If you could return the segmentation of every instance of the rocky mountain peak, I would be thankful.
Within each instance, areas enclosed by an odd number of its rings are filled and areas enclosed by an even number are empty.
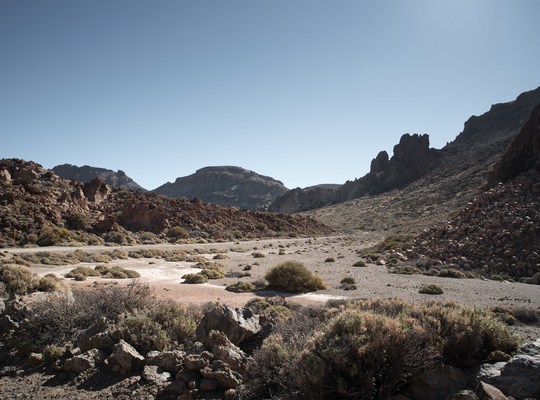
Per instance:
[[[127,176],[125,172],[121,170],[115,171],[108,169],[85,165],[81,167],[69,164],[56,165],[52,170],[60,177],[64,179],[72,179],[84,183],[90,182],[97,178],[98,178],[109,185],[113,188],[120,188],[139,191],[144,191],[146,190],[134,181],[134,180]]]
[[[184,197],[189,199],[197,197],[206,202],[252,210],[264,210],[279,195],[284,193],[288,190],[281,182],[270,177],[264,176],[243,168],[234,166],[210,166],[199,169],[192,175],[177,178],[173,184],[169,182],[157,188],[153,192],[173,198],[180,198]]]

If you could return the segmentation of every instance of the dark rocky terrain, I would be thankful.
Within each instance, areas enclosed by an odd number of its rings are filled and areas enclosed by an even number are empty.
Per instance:
[[[184,177],[177,178],[173,184],[169,182],[153,190],[156,193],[173,198],[186,198],[191,199],[195,197],[207,202],[246,209],[257,210],[265,210],[276,197],[288,191],[282,182],[276,180],[239,167],[229,166],[219,166],[215,167],[207,167],[197,170],[194,174]]]
[[[100,243],[104,240],[120,243],[127,243],[138,240],[136,236],[146,232],[148,236],[172,239],[229,239],[320,234],[329,232],[328,228],[310,218],[270,214],[208,204],[200,200],[173,199],[153,193],[136,192],[122,189],[114,189],[99,179],[86,183],[61,179],[54,172],[46,170],[36,163],[15,159],[0,160],[0,247],[13,246],[36,243],[40,245],[58,244],[64,242]]]
[[[115,171],[108,169],[90,166],[86,165],[81,167],[69,164],[63,164],[52,167],[52,171],[61,178],[66,179],[70,179],[86,183],[98,178],[105,182],[113,188],[120,188],[139,191],[147,191],[138,184],[121,170]]]

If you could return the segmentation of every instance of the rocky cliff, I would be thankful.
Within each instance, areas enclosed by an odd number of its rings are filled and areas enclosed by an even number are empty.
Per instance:
[[[93,167],[86,165],[81,167],[69,164],[62,164],[55,167],[51,170],[61,178],[66,179],[71,179],[85,183],[98,178],[114,188],[120,188],[141,191],[145,191],[145,189],[139,185],[129,177],[121,170],[115,171],[108,169]]]
[[[214,167],[207,167],[197,170],[194,174],[184,177],[177,178],[173,184],[169,182],[152,191],[172,198],[199,198],[206,202],[227,206],[232,206],[244,209],[259,210],[265,210],[276,197],[288,191],[282,182],[276,180],[239,167],[229,166],[218,166]]]
[[[393,155],[390,159],[386,151],[381,152],[372,160],[370,172],[360,179],[346,182],[345,184],[331,190],[320,188],[295,189],[280,196],[270,205],[269,210],[273,212],[292,213],[319,208],[327,205],[339,203],[366,195],[373,195],[404,187],[424,175],[437,166],[440,158],[440,151],[429,148],[429,135],[405,134],[401,138],[399,143],[393,148]]]
[[[203,240],[215,240],[247,238],[325,234],[331,232],[328,228],[310,218],[297,216],[293,217],[245,210],[205,203],[200,200],[173,199],[153,193],[112,188],[100,179],[85,183],[60,178],[52,171],[48,171],[38,164],[17,159],[0,159],[0,247],[20,246],[26,244],[50,245],[72,243],[98,244],[108,242],[123,244],[148,241]]]

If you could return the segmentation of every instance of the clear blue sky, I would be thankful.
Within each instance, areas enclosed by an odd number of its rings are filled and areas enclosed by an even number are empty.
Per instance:
[[[352,0],[184,1],[94,0],[0,0],[0,158],[16,157],[38,162],[48,168],[63,163],[121,169],[148,190],[208,165],[237,165],[281,180],[290,188],[325,183],[341,183],[368,173],[370,161],[381,149],[390,152],[403,133],[430,133],[432,147],[439,148],[456,137],[469,115],[484,113],[493,103],[511,101],[520,93],[540,86],[540,0]]]

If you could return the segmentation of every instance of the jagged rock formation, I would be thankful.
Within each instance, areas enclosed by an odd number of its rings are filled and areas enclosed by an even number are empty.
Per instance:
[[[242,210],[205,203],[200,200],[174,199],[147,192],[138,192],[121,189],[114,189],[99,179],[84,184],[77,181],[61,179],[51,171],[46,170],[38,164],[16,159],[0,159],[0,248],[28,244],[48,245],[71,242],[82,242],[96,244],[106,241],[124,243],[136,241],[141,232],[150,232],[167,241],[169,230],[176,229],[174,238],[193,239],[224,239],[308,235],[315,235],[331,232],[328,228],[310,218],[279,215]]]
[[[540,105],[533,110],[529,119],[521,131],[511,144],[499,162],[494,167],[489,176],[488,182],[491,186],[499,182],[505,182],[532,168],[540,169]]]
[[[429,148],[429,135],[405,134],[401,138],[399,143],[393,149],[394,153],[391,159],[385,151],[380,152],[372,162],[370,172],[362,178],[353,181],[349,181],[336,189],[330,190],[319,188],[296,189],[280,196],[270,205],[269,210],[273,212],[293,213],[322,207],[331,204],[340,203],[366,195],[373,195],[389,191],[397,188],[401,188],[423,176],[438,165],[441,151]]]
[[[294,213],[318,208],[333,204],[336,192],[340,185],[332,185],[318,185],[302,189],[298,188],[289,191],[278,197],[272,202],[268,208],[270,212],[291,214]]]
[[[334,228],[352,232],[361,231],[370,231],[385,232],[386,235],[396,233],[416,234],[438,222],[445,220],[453,212],[462,208],[478,194],[478,190],[486,184],[489,172],[498,161],[525,124],[534,107],[540,103],[540,88],[522,94],[511,102],[498,105],[479,117],[475,117],[474,131],[468,123],[457,140],[447,145],[438,152],[438,165],[418,179],[410,183],[401,189],[396,189],[376,195],[368,195],[343,203],[337,204],[307,213]],[[510,117],[515,112],[515,118]],[[494,126],[497,130],[491,131]]]
[[[69,164],[63,164],[53,167],[52,171],[61,178],[66,179],[71,179],[85,183],[92,181],[97,178],[98,178],[114,188],[120,188],[141,191],[145,191],[145,189],[139,185],[132,179],[126,175],[124,171],[120,170],[116,172],[108,169],[93,167],[86,165],[81,167]]]
[[[197,170],[194,174],[184,177],[177,178],[173,184],[169,182],[157,188],[153,192],[173,198],[180,198],[184,197],[190,199],[197,197],[204,201],[221,205],[254,210],[265,210],[274,199],[288,190],[281,182],[269,177],[260,175],[254,172],[239,167],[229,166],[218,166],[216,167],[207,167]]]
[[[496,182],[503,182],[479,195],[451,219],[423,233],[415,240],[411,254],[433,258],[457,265],[462,269],[475,271],[485,275],[503,274],[516,278],[533,276],[540,272],[540,255],[534,249],[540,248],[540,170],[538,161],[540,153],[540,106],[537,106],[526,123],[490,174],[492,184]]]

